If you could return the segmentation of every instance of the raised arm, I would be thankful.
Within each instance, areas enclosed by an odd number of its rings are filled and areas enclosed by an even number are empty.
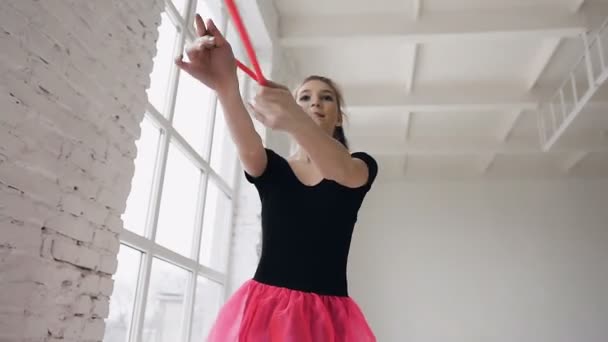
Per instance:
[[[293,126],[289,132],[300,146],[303,150],[307,152],[310,158],[325,178],[330,179],[349,187],[359,187],[366,183],[370,175],[370,171],[364,161],[358,158],[353,158],[348,150],[334,138],[330,136],[311,120],[303,120],[298,124]]]
[[[258,176],[262,174],[267,164],[267,158],[261,138],[255,130],[252,120],[245,107],[239,92],[239,85],[236,70],[236,61],[231,46],[214,24],[212,20],[208,20],[206,26],[200,15],[196,14],[195,23],[198,38],[185,49],[190,62],[182,61],[183,56],[179,56],[175,61],[176,65],[196,79],[217,92],[219,102],[223,109],[226,123],[231,137],[237,148],[238,154],[245,171],[253,176]]]
[[[245,171],[252,176],[256,177],[262,174],[267,164],[267,157],[261,138],[255,129],[251,118],[244,105],[238,89],[238,80],[237,85],[234,89],[218,91],[218,99],[223,109],[226,123],[233,141],[236,144],[239,157]]]
[[[291,135],[295,140],[307,153],[324,178],[332,180],[349,187],[358,187],[363,185],[368,181],[369,169],[366,163],[358,158],[353,158],[347,149],[336,140],[321,129],[294,100],[287,88],[272,83],[267,87],[262,87],[260,91],[255,98],[255,104],[252,105],[255,117],[267,127],[284,131]]]

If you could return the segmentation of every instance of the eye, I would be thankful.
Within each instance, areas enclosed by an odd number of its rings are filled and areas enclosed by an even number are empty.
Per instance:
[[[299,100],[302,101],[307,101],[311,98],[310,97],[309,95],[305,95],[301,96]]]
[[[328,101],[333,101],[333,97],[330,95],[325,95],[323,98],[323,100]]]

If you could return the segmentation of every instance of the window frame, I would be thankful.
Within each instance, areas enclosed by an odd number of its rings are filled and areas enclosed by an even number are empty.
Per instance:
[[[143,333],[146,308],[149,292],[153,259],[157,258],[174,265],[189,272],[190,276],[186,285],[186,291],[184,295],[183,320],[181,327],[181,341],[189,341],[192,337],[192,322],[196,300],[196,288],[199,275],[222,286],[220,303],[226,302],[231,264],[232,234],[234,226],[235,195],[241,169],[237,155],[235,158],[231,185],[211,167],[211,156],[213,148],[218,101],[215,91],[211,93],[207,117],[204,151],[202,156],[173,126],[180,72],[177,66],[172,63],[169,75],[169,83],[166,94],[165,108],[158,109],[146,98],[146,118],[160,131],[156,154],[148,210],[146,214],[145,227],[143,236],[124,228],[120,235],[121,248],[128,247],[141,253],[132,314],[127,333],[127,341],[140,341]],[[192,249],[189,256],[182,255],[155,242],[169,150],[172,143],[201,171],[198,192],[198,199]],[[230,229],[226,243],[227,252],[224,272],[213,269],[200,263],[200,252],[204,215],[210,181],[214,182],[220,192],[224,194],[230,202],[229,215],[226,228]],[[209,6],[218,4],[212,0],[185,0],[185,14],[181,14],[170,0],[164,0],[165,11],[177,31],[176,40],[173,45],[175,56],[183,52],[186,39],[193,40],[196,34],[192,26],[185,23],[193,23],[198,1],[203,1]],[[220,7],[219,29],[223,32],[227,32],[229,23],[228,13],[222,3]],[[250,84],[248,79],[239,75],[243,97]]]

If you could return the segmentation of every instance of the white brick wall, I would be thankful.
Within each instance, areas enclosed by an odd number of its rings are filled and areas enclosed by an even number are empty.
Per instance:
[[[254,187],[250,184],[242,177],[240,181],[238,194],[236,198],[231,241],[228,288],[226,290],[226,297],[228,297],[238,289],[244,282],[252,277],[255,271],[259,259],[258,250],[258,246],[261,246],[261,238],[260,203],[258,195]]]
[[[120,216],[124,210],[134,170],[135,140],[141,135],[139,126],[145,110],[145,90],[148,85],[163,0],[119,0],[97,1],[61,0],[32,1],[26,0],[2,0],[0,4],[0,104],[2,110],[0,117],[0,341],[102,341],[113,283],[111,276],[117,269],[118,235],[124,226]]]

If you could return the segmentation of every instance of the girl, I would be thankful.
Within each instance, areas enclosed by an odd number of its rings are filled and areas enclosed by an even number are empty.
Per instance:
[[[308,77],[297,90],[294,98],[285,87],[272,83],[260,90],[250,108],[256,119],[269,128],[286,132],[297,142],[298,150],[288,161],[264,146],[240,96],[234,55],[230,46],[210,19],[205,26],[201,17],[196,15],[197,41],[186,49],[190,62],[184,62],[181,55],[175,62],[179,67],[217,92],[231,136],[236,146],[247,180],[256,186],[262,205],[262,227],[263,241],[261,258],[254,277],[241,286],[222,308],[208,338],[209,342],[263,342],[303,342],[376,341],[373,334],[357,304],[348,296],[346,270],[351,237],[359,209],[377,174],[377,164],[371,156],[363,152],[349,153],[342,127],[342,97],[332,80],[317,76]]]

